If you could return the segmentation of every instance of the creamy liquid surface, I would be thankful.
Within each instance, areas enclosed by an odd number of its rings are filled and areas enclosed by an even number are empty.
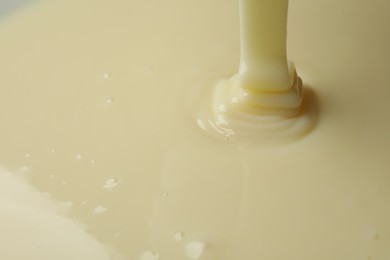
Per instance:
[[[390,37],[387,29],[389,2],[381,1],[362,3],[354,1],[290,1],[288,51],[303,81],[313,89],[320,106],[319,118],[315,128],[308,136],[296,142],[276,145],[242,144],[213,138],[200,130],[196,123],[197,98],[209,81],[236,73],[239,63],[239,33],[237,1],[177,1],[77,1],[64,1],[46,1],[16,12],[0,21],[0,90],[1,145],[0,156],[2,164],[13,171],[22,171],[36,189],[50,194],[51,199],[66,203],[68,207],[67,217],[85,226],[84,232],[60,232],[70,240],[77,240],[87,232],[90,246],[97,248],[96,241],[112,248],[126,259],[188,259],[233,260],[242,259],[301,260],[388,259],[390,255],[390,142],[389,97],[388,60]],[[34,250],[59,255],[62,242],[58,239],[57,246],[39,248],[38,241]],[[20,242],[1,237],[1,243],[11,248]],[[81,252],[85,247],[68,244],[69,251]],[[18,257],[16,250],[10,250],[10,259],[29,259]],[[6,198],[2,205],[13,205],[13,195]],[[26,227],[24,232],[18,231],[21,236],[35,235]],[[8,223],[2,213],[0,226],[3,230]],[[24,209],[27,202],[18,204],[20,210]],[[22,219],[14,228],[22,227]],[[75,256],[68,259],[87,259]]]

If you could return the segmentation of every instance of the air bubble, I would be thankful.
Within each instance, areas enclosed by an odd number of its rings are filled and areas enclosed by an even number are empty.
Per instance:
[[[111,73],[107,72],[103,74],[103,78],[105,79],[109,79],[111,77]]]

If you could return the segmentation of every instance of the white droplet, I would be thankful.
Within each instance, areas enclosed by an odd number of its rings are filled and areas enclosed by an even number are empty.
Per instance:
[[[76,157],[77,160],[81,160],[82,158],[82,154],[77,154]]]
[[[53,149],[52,148],[51,153],[55,153],[56,151],[57,150]]]
[[[26,154],[25,157],[26,158],[30,158],[30,154]]]
[[[205,245],[203,242],[191,242],[186,245],[186,255],[191,259],[196,260],[200,258],[204,251]]]
[[[143,260],[156,260],[160,259],[159,255],[153,252],[149,251],[145,251],[141,256],[140,259]]]
[[[51,174],[50,177],[51,178],[55,178],[55,174]]]
[[[90,162],[91,164],[95,164],[96,162],[96,161],[92,159]]]
[[[95,208],[94,211],[95,214],[101,214],[105,213],[108,209],[102,206],[99,206]]]
[[[110,78],[111,77],[111,73],[107,72],[103,74],[103,78],[106,79]]]
[[[110,97],[112,98],[108,98],[106,101],[107,104],[112,104],[114,102],[114,98]]]
[[[173,236],[176,241],[182,241],[184,237],[184,234],[182,232],[178,232],[173,235],[175,236]]]
[[[103,186],[104,189],[111,190],[115,188],[118,184],[117,180],[113,178],[109,179],[108,179]]]
[[[60,184],[62,185],[66,185],[67,184],[66,181],[64,181]]]

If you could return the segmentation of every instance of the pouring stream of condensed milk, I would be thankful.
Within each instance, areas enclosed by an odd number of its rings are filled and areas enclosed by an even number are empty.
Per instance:
[[[302,85],[295,72],[293,67],[289,70],[288,66],[286,49],[287,27],[288,0],[240,0],[241,54],[241,60],[239,74],[237,75],[238,85],[240,89],[237,103],[242,103],[242,106],[246,106],[256,114],[282,115],[289,116],[296,116],[301,108],[302,94]]]
[[[304,93],[302,87],[302,80],[298,77],[293,64],[288,62],[286,47],[287,34],[288,0],[239,0],[240,24],[241,60],[238,74],[230,78],[218,81],[212,94],[212,111],[205,121],[197,120],[200,126],[207,130],[206,124],[212,130],[208,132],[216,132],[226,138],[233,137],[240,140],[251,139],[280,139],[286,136],[290,138],[300,137],[308,132],[314,121],[314,108],[312,102],[307,104],[304,110],[303,99]]]

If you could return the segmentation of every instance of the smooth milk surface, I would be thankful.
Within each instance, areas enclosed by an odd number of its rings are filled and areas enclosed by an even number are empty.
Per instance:
[[[0,20],[0,162],[6,169],[28,180],[14,179],[5,171],[0,173],[2,189],[13,187],[9,195],[3,196],[0,229],[10,230],[9,236],[0,235],[0,241],[8,250],[0,252],[1,259],[28,259],[25,255],[52,255],[69,259],[114,259],[112,251],[126,259],[170,259],[235,260],[240,259],[303,260],[390,259],[390,163],[389,72],[388,57],[390,42],[388,1],[374,1],[298,0],[290,2],[288,41],[288,56],[295,64],[304,84],[312,89],[319,106],[318,118],[314,129],[305,137],[294,142],[277,144],[237,143],[212,137],[197,126],[198,98],[211,81],[237,73],[239,63],[239,43],[238,4],[236,0],[194,0],[134,1],[116,0],[54,1],[48,0],[12,11]],[[41,200],[45,197],[50,203],[37,207],[29,199]],[[52,203],[63,203],[67,210],[58,212]],[[45,246],[36,238],[48,239],[51,245]],[[37,219],[32,225],[25,219]],[[20,192],[27,195],[19,199]]]

